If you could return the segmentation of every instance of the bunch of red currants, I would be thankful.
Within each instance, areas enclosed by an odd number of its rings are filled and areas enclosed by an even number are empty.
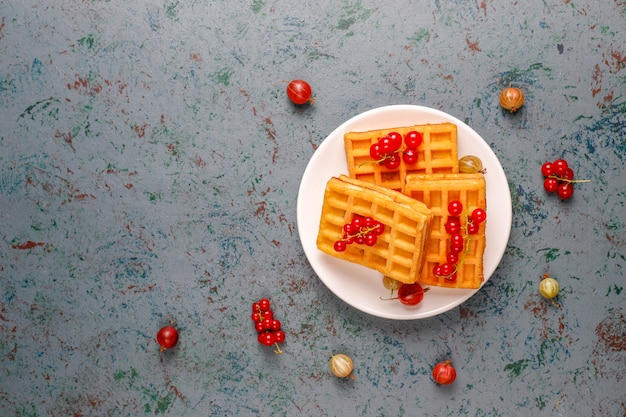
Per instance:
[[[375,161],[389,169],[395,169],[399,167],[402,160],[408,165],[414,165],[418,160],[418,153],[417,149],[421,144],[423,139],[421,134],[416,131],[411,131],[405,134],[403,139],[401,134],[397,132],[389,132],[386,136],[379,138],[377,142],[371,145],[370,150],[370,157]],[[402,152],[401,149],[404,140],[405,148]]]
[[[566,200],[572,197],[574,193],[573,183],[580,182],[590,182],[587,180],[574,180],[574,172],[572,169],[564,159],[558,159],[552,162],[545,162],[540,169],[544,177],[544,188],[547,192],[552,193],[556,192],[560,199]]]
[[[358,244],[364,244],[368,246],[374,246],[377,242],[378,237],[385,231],[385,225],[369,216],[355,216],[351,222],[343,226],[343,231],[344,233],[342,239],[335,242],[334,247],[335,251],[342,252],[346,250],[348,245],[355,243]]]
[[[270,301],[264,298],[256,302],[252,303],[252,308],[253,312],[251,317],[255,324],[255,328],[258,334],[258,342],[265,346],[276,345],[275,353],[280,354],[282,353],[279,344],[285,341],[285,334],[281,329],[281,325],[280,321],[274,318],[273,312],[270,307]]]
[[[433,268],[433,274],[438,277],[442,277],[453,282],[456,278],[457,266],[459,262],[463,262],[463,255],[467,247],[467,243],[470,235],[478,233],[480,224],[485,223],[487,215],[485,210],[479,207],[474,209],[467,217],[466,225],[463,229],[460,217],[464,210],[462,202],[453,199],[448,205],[448,217],[444,226],[446,231],[450,236],[450,244],[445,263],[437,265]],[[465,232],[466,236],[461,232]]]

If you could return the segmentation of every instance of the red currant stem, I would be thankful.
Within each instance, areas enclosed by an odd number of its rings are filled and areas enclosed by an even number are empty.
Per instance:
[[[260,306],[257,307],[259,316],[259,321],[263,321],[263,316],[262,311],[260,307]]]
[[[277,343],[279,342],[275,342],[276,349],[273,351],[277,354],[282,354],[283,352],[280,348],[279,344]]]
[[[355,238],[361,236],[365,236],[370,232],[374,231],[378,227],[365,228],[367,227],[361,227],[361,230],[358,232],[352,235],[348,235],[347,238],[348,239],[341,239],[345,242],[346,242],[351,238]]]
[[[365,161],[359,164],[358,167],[359,168],[360,168],[365,165],[374,164],[380,164],[384,162],[386,160],[390,158],[390,154],[386,154],[385,156],[378,160],[371,160]]]
[[[554,174],[547,177],[550,178],[554,178],[560,181],[566,182],[569,183],[587,183],[592,181],[590,180],[572,180],[560,177],[558,175]]]

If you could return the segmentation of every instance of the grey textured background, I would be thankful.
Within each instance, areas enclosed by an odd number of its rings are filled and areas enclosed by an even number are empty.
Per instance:
[[[624,278],[626,111],[626,3],[622,1],[368,0],[297,2],[284,0],[220,1],[177,0],[83,1],[0,1],[0,414],[4,416],[340,416],[625,416],[626,333]],[[315,276],[302,251],[297,234],[295,205],[300,178],[317,145],[338,125],[361,112],[389,104],[417,104],[440,109],[466,122],[491,145],[506,171],[513,199],[513,228],[505,256],[493,277],[475,297],[447,313],[427,320],[399,322],[370,317],[342,303]],[[258,344],[249,318],[251,302],[269,296],[288,336],[281,356]],[[578,184],[574,198],[565,203],[543,192],[540,164],[563,156],[589,184]],[[286,99],[284,79],[309,80],[317,100],[314,106],[295,107]],[[499,108],[498,92],[510,83],[526,91],[527,104],[514,116]],[[347,353],[355,360],[355,381],[335,379],[328,370],[330,351]],[[429,377],[433,364],[451,357],[459,374],[453,386],[437,387]],[[177,348],[159,354],[154,335],[172,317],[182,334]],[[551,273],[561,283],[560,310],[539,296],[537,286],[542,274]]]

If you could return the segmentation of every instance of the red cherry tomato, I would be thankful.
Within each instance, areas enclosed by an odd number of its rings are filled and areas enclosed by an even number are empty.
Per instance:
[[[312,91],[311,86],[307,82],[303,80],[298,79],[290,82],[287,87],[287,94],[290,100],[294,103],[300,105],[307,103],[313,104],[315,100],[312,96]]]
[[[419,304],[422,300],[424,296],[424,290],[418,282],[413,284],[402,284],[398,290],[398,298],[401,303],[407,305],[413,306]]]
[[[437,384],[444,385],[448,385],[454,382],[456,375],[456,370],[452,365],[450,360],[446,360],[446,361],[436,364],[432,372],[433,378]]]
[[[172,326],[166,326],[161,328],[158,333],[156,339],[160,346],[161,346],[160,351],[164,351],[165,350],[173,347],[177,344],[179,335],[177,330]]]

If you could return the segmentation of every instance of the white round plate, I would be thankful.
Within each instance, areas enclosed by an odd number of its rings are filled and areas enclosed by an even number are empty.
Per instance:
[[[297,223],[302,246],[310,264],[323,283],[337,296],[351,306],[366,313],[379,317],[400,320],[422,319],[443,313],[463,303],[479,290],[471,290],[430,287],[421,303],[414,307],[405,306],[397,300],[383,300],[391,295],[382,285],[382,274],[374,270],[333,257],[318,250],[316,242],[326,182],[333,176],[348,174],[343,135],[350,131],[362,131],[419,124],[449,122],[457,124],[459,157],[470,154],[480,157],[486,170],[486,189],[488,218],[486,228],[486,249],[484,257],[484,274],[486,283],[499,264],[508,243],[512,221],[512,207],[510,193],[505,173],[496,155],[482,137],[460,120],[439,110],[416,105],[392,105],[371,110],[351,118],[336,129],[322,142],[311,158],[304,172],[299,189],[297,205]]]

